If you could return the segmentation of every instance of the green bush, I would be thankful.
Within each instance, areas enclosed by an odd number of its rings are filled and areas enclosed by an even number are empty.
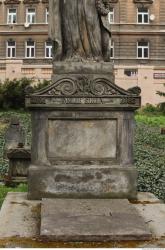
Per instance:
[[[49,81],[44,80],[43,82],[39,81],[38,81],[37,85],[35,82],[35,85],[33,79],[23,78],[19,80],[18,79],[10,80],[7,79],[4,83],[0,83],[0,108],[3,109],[18,109],[25,108],[25,104],[26,88],[31,86],[33,89],[33,91],[36,91],[50,84],[50,81]]]
[[[160,112],[162,112],[165,116],[165,102],[163,102],[159,104],[158,105]]]
[[[148,116],[152,115],[150,116],[155,115],[163,115],[162,109],[161,109],[160,105],[155,105],[155,106],[151,104],[146,104],[146,105],[141,107],[137,112],[136,110],[136,114],[146,115]]]

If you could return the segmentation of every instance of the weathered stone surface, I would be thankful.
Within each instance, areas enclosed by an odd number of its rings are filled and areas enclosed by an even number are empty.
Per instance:
[[[85,200],[55,199],[57,200],[49,199],[43,199],[42,203],[41,214],[41,236],[46,237],[52,240],[59,241],[100,241],[123,240],[143,240],[151,238],[151,234],[143,220],[139,215],[134,207],[126,200],[94,200],[96,199],[89,200]]]
[[[9,150],[14,148],[23,147],[25,144],[25,132],[21,124],[20,123],[19,119],[16,117],[12,117],[11,120],[9,127],[6,132],[5,137],[4,155],[5,159],[7,156],[8,149]]]
[[[114,73],[112,69],[112,64],[100,62],[91,62],[91,65],[80,62],[71,62],[70,65],[68,61],[64,63],[60,62],[57,63],[58,67],[52,78],[52,84],[46,88],[27,96],[26,100],[26,104],[32,113],[32,162],[29,172],[29,193],[28,197],[31,199],[40,199],[44,197],[91,197],[136,198],[137,173],[133,166],[133,142],[134,120],[134,110],[140,107],[140,96],[122,89],[114,84]],[[108,170],[107,176],[102,178],[102,172],[105,165]],[[97,172],[99,172],[98,178],[95,177]],[[108,64],[110,67],[108,73]]]
[[[49,4],[50,10],[50,16],[49,35],[54,43],[54,59],[57,61],[98,61],[110,61],[110,48],[109,43],[111,31],[110,30],[110,25],[108,21],[108,14],[110,10],[110,4],[106,1],[90,0],[90,2],[86,1],[72,0],[50,0]]]
[[[71,120],[49,120],[48,125],[48,153],[49,157],[54,157],[52,158],[58,157],[75,158],[116,158],[117,150],[117,120],[81,120],[77,121]]]
[[[165,209],[165,204],[161,204],[161,206],[157,206],[157,204],[153,204],[156,205],[154,215],[151,215],[151,220],[155,219],[152,223],[153,232],[159,231],[159,235],[156,240],[154,237],[152,240],[146,241],[126,241],[122,242],[118,241],[111,241],[108,243],[104,242],[100,243],[101,242],[89,243],[85,242],[79,243],[75,243],[66,242],[68,243],[51,242],[47,242],[43,241],[38,237],[39,231],[39,226],[38,214],[40,218],[40,202],[26,200],[27,194],[23,193],[8,193],[3,205],[2,209],[0,211],[0,246],[8,248],[11,247],[18,247],[20,248],[25,247],[29,248],[34,247],[51,247],[55,248],[60,247],[91,247],[114,248],[112,247],[125,248],[133,247],[136,248],[164,248],[165,244],[165,237],[162,236],[165,235],[165,226],[163,226],[164,218],[161,211]],[[154,206],[150,202],[150,198],[147,205],[147,199],[145,199],[147,206],[146,214],[150,206]],[[147,221],[150,219],[146,219],[144,213],[141,213],[142,218]],[[13,233],[13,222],[17,231]],[[21,218],[17,220],[14,218],[18,218],[18,212]],[[29,233],[27,235],[27,240],[25,234],[29,229]],[[142,197],[148,197],[148,195],[145,196],[145,192]],[[15,204],[15,200],[16,201],[21,204]],[[160,213],[162,217],[160,224]],[[12,207],[9,201],[13,202]],[[150,222],[146,224],[150,227]],[[31,204],[28,208],[27,204]],[[9,200],[8,195],[10,198]]]
[[[153,236],[158,238],[161,237],[165,237],[165,204],[136,204],[135,207],[139,213],[144,219],[144,220],[148,226],[153,235]]]
[[[83,198],[126,198],[135,199],[137,194],[136,185],[137,187],[137,171],[132,167],[111,166],[91,165],[56,165],[58,166],[45,167],[45,168],[38,166],[30,166],[29,173],[29,190],[28,199],[42,199],[42,197]]]
[[[164,202],[162,201],[155,196],[154,194],[147,192],[138,192],[137,199],[137,203],[142,203],[146,204],[144,203],[149,204],[147,203],[156,204],[158,203],[159,204]]]
[[[18,149],[14,149],[8,150],[7,155],[7,156],[9,160],[9,167],[8,176],[9,178],[18,177],[27,177],[28,173],[28,171],[31,161],[31,153],[30,149],[20,148],[16,148]]]
[[[7,195],[0,211],[0,239],[4,238],[17,237],[22,237],[26,238],[33,237],[37,237],[39,234],[40,209],[40,202],[36,201],[31,201],[27,200],[27,193],[8,193],[8,195]]]

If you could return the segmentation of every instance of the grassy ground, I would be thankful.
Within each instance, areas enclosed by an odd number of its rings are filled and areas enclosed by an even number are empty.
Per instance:
[[[27,185],[23,184],[20,184],[18,187],[14,188],[7,187],[3,186],[0,185],[0,207],[1,207],[5,197],[6,197],[6,196],[8,192],[26,192],[27,190]]]
[[[146,191],[154,193],[158,197],[165,201],[165,135],[160,135],[160,128],[165,126],[165,116],[160,114],[144,113],[138,113],[136,116],[136,127],[134,151],[135,159],[135,164],[138,170],[139,174],[138,183],[138,187],[139,191]],[[27,138],[27,143],[30,144],[31,136],[31,128],[30,117],[29,113],[18,111],[6,111],[8,112],[1,111],[0,114],[0,175],[2,179],[8,168],[8,162],[3,159],[4,135],[7,127],[12,116],[18,116],[22,122],[23,126],[25,127]],[[8,191],[26,191],[27,187],[22,185],[17,188],[7,188],[3,186],[0,186],[0,202],[1,204]]]

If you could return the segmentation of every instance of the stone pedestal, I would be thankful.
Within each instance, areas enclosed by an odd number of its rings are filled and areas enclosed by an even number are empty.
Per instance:
[[[133,141],[134,119],[134,110],[140,107],[141,98],[135,93],[130,91],[125,91],[114,84],[114,77],[112,64],[108,63],[94,63],[90,64],[76,63],[56,63],[55,67],[55,73],[52,78],[53,84],[35,94],[29,94],[26,99],[26,106],[31,110],[32,116],[32,164],[29,171],[29,199],[39,199],[47,197],[79,198],[95,197],[129,198],[136,198],[137,189],[136,191],[137,172],[133,165]]]

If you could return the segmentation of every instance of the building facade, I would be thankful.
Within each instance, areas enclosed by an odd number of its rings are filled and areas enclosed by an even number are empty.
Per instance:
[[[150,103],[156,104],[164,100],[156,94],[156,91],[164,90],[165,76],[165,0],[110,0],[111,4],[111,10],[109,14],[109,20],[112,31],[112,38],[110,43],[111,49],[111,59],[114,63],[115,67],[115,71],[116,83],[126,89],[134,86],[138,86],[142,88],[142,104]],[[49,8],[48,0],[0,0],[0,78],[2,82],[7,78],[11,79],[16,78],[27,77],[36,79],[50,79],[52,71],[52,47],[51,42],[48,36]]]

